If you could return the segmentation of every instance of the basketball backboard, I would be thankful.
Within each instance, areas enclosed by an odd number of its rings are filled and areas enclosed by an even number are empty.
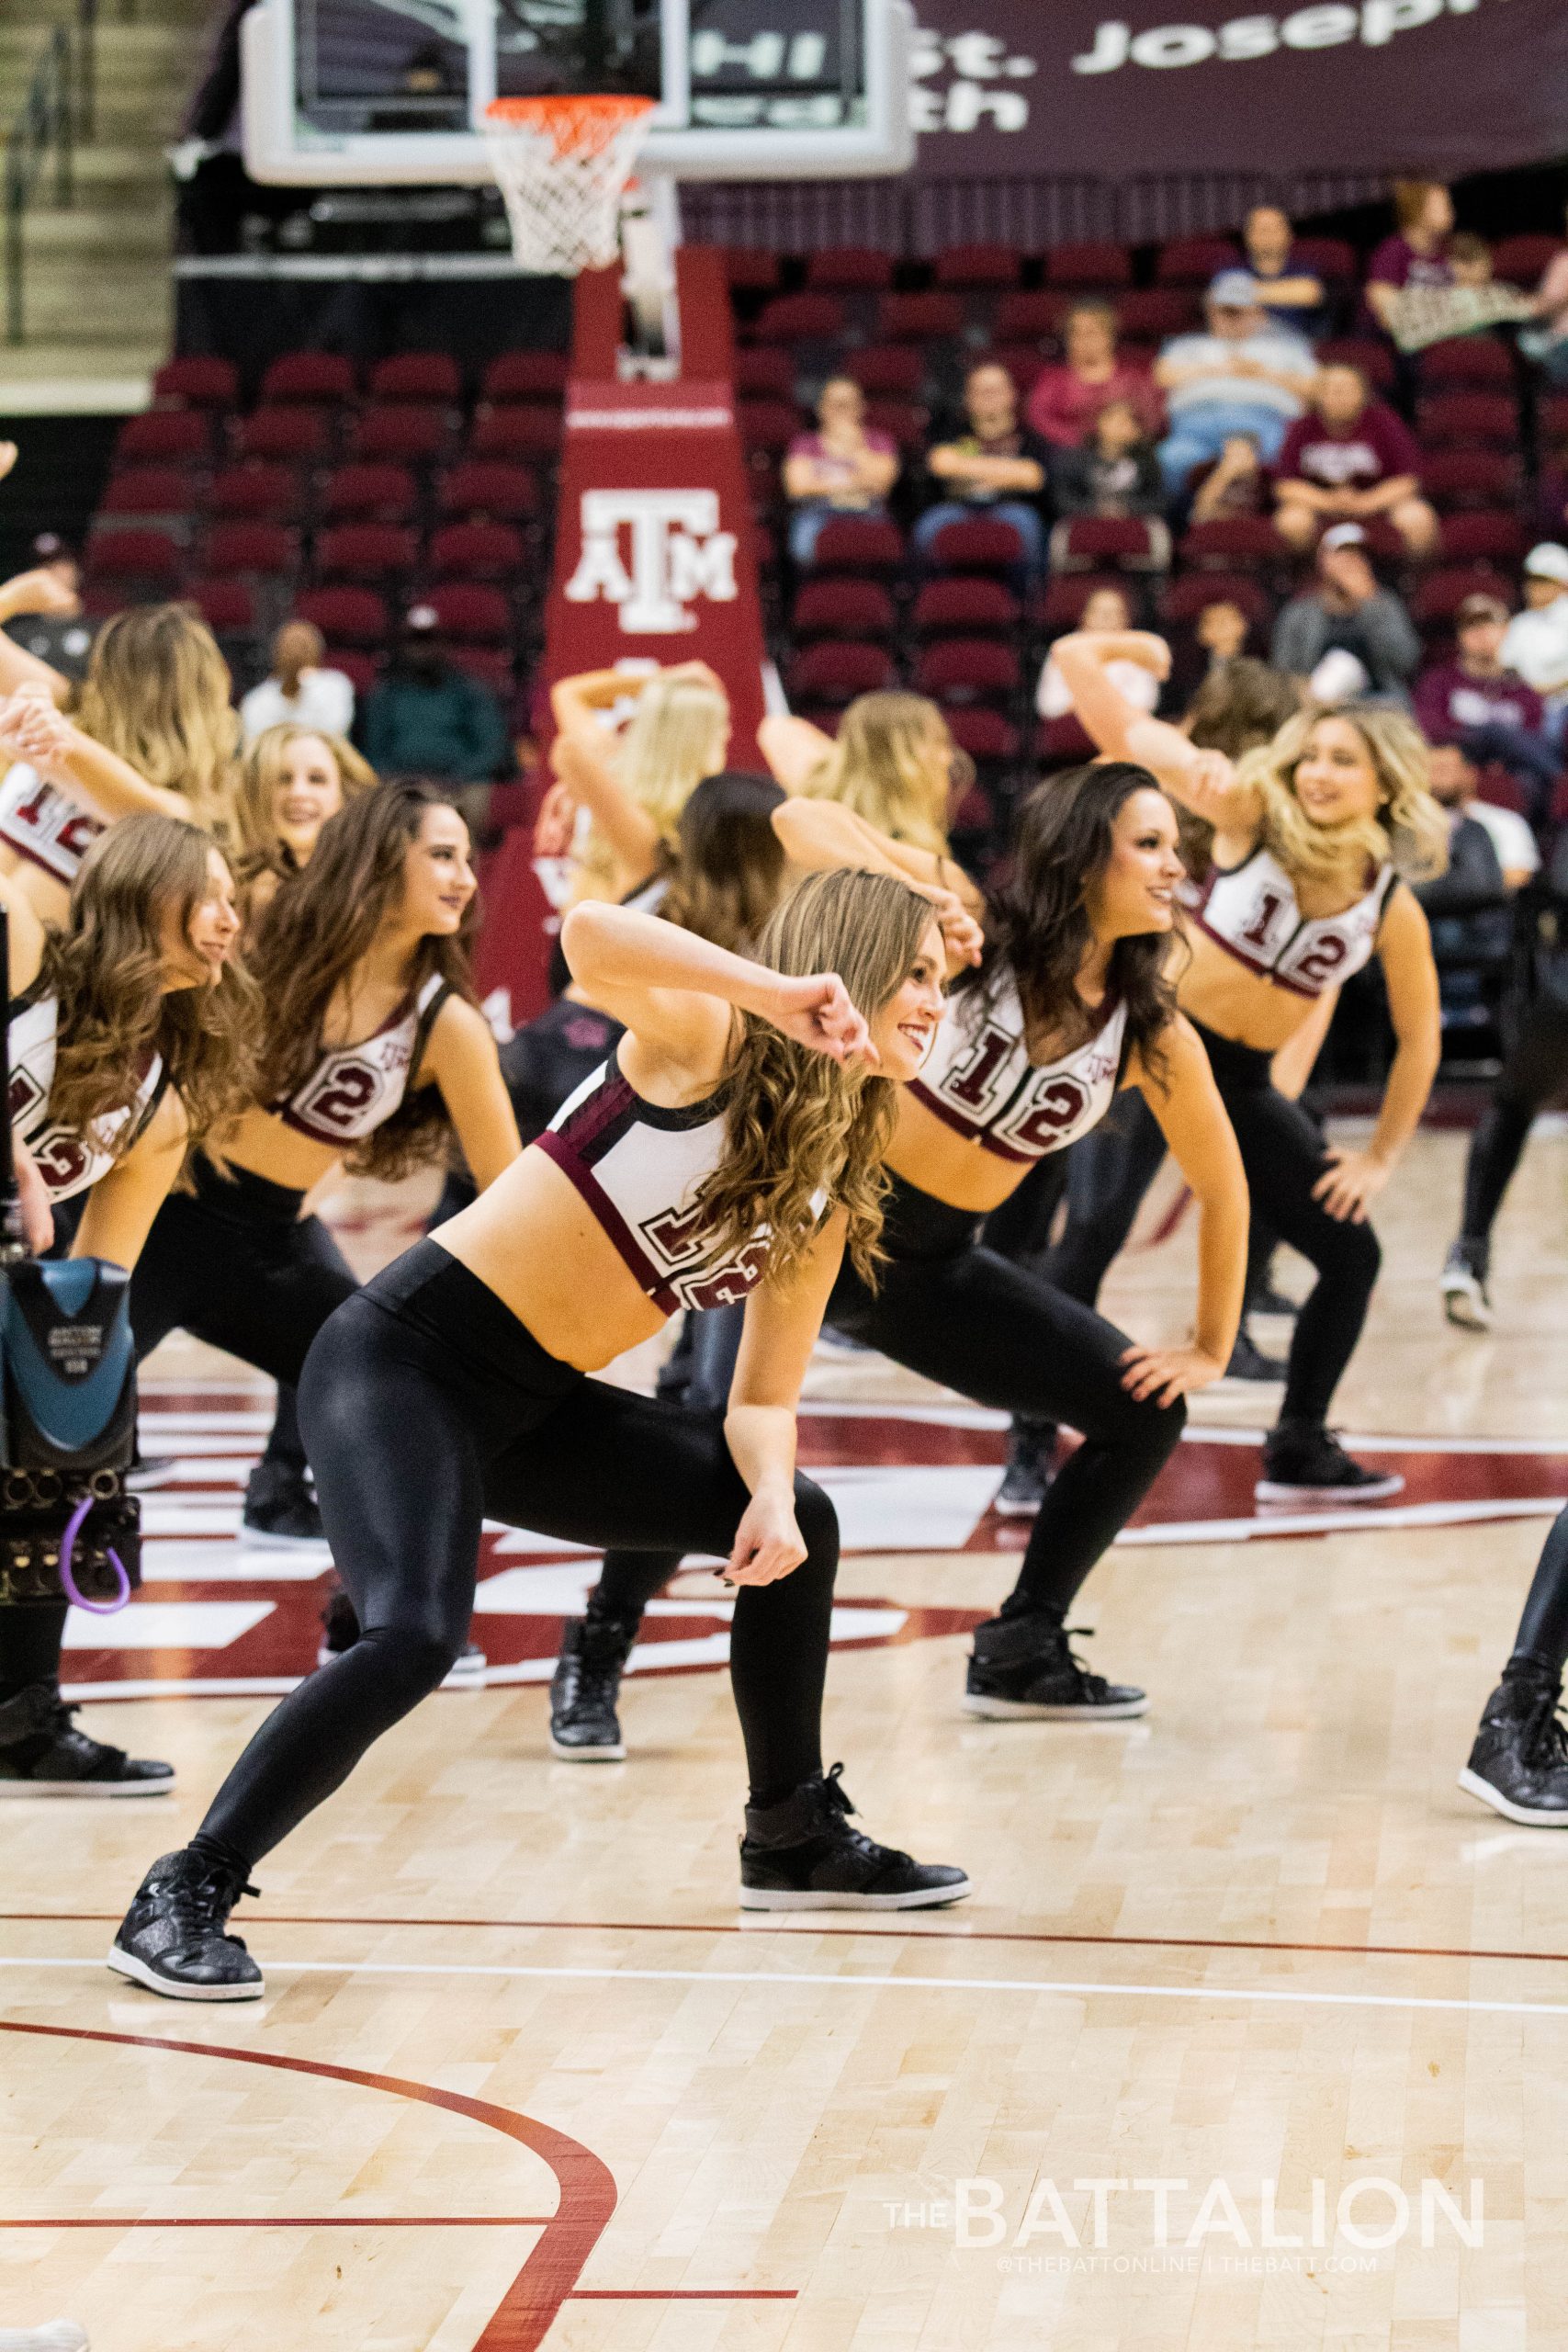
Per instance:
[[[908,93],[914,17],[908,0],[257,0],[243,22],[243,120],[246,168],[258,182],[304,185],[484,183],[491,175],[478,123],[491,98],[575,89],[624,91],[652,96],[659,107],[639,169],[681,179],[851,175],[898,172],[913,160]]]

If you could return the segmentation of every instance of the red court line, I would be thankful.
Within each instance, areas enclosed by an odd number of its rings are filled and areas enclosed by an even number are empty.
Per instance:
[[[247,2064],[321,2077],[441,2108],[478,2122],[527,2147],[548,2165],[559,2186],[559,2204],[475,2346],[474,2352],[537,2352],[615,2210],[615,2178],[600,2159],[577,2140],[513,2109],[433,2086],[282,2053],[124,2033],[0,2019],[0,2031],[52,2039],[70,2039]]]
[[[522,1918],[393,1917],[376,1916],[257,1914],[250,1916],[251,1926],[292,1925],[449,1929],[502,1929],[662,1935],[753,1935],[773,1933],[895,1940],[1077,1946],[1113,1949],[1181,1950],[1456,1959],[1560,1964],[1568,1962],[1568,1951],[1512,1951],[1497,1948],[1438,1947],[1259,1939],[1226,1939],[1170,1935],[1119,1936],[1071,1931],[1004,1930],[963,1928],[876,1928],[868,1917],[852,1925],[819,1925],[819,1915],[812,1915],[810,1927],[795,1930],[714,1921],[674,1922]],[[57,1923],[118,1924],[123,1915],[72,1912],[0,1912],[0,1923]]]

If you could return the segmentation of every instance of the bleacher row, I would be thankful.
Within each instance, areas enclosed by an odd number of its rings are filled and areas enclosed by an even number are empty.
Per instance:
[[[1065,245],[1031,263],[1006,247],[965,247],[937,257],[925,287],[900,287],[886,254],[841,248],[793,264],[740,251],[728,256],[737,332],[736,387],[773,641],[794,704],[829,727],[854,692],[905,682],[942,701],[966,748],[989,769],[1063,753],[1050,734],[1033,739],[1030,688],[1043,649],[1108,579],[1128,591],[1138,616],[1177,631],[1222,594],[1247,611],[1259,642],[1299,568],[1263,516],[1201,526],[1181,535],[1169,579],[1153,570],[1141,523],[1074,522],[1061,574],[1021,598],[1012,533],[983,518],[945,531],[918,569],[906,535],[926,489],[919,453],[977,356],[1000,358],[1023,393],[1056,356],[1065,311],[1089,294],[1116,304],[1124,356],[1151,357],[1159,339],[1198,322],[1203,285],[1238,254],[1229,242],[1190,238],[1159,248],[1138,287],[1129,247]],[[362,692],[385,659],[400,612],[415,594],[435,605],[457,659],[509,699],[525,681],[537,647],[567,363],[561,353],[515,350],[492,360],[471,387],[448,354],[409,351],[360,369],[344,356],[304,350],[274,358],[247,407],[235,368],[220,358],[175,358],[157,372],[152,408],[125,423],[87,549],[85,591],[90,611],[175,594],[193,596],[245,673],[254,669],[268,631],[289,611],[314,620]],[[1568,437],[1568,395],[1540,395],[1506,340],[1483,334],[1429,347],[1405,378],[1427,492],[1442,518],[1443,546],[1434,566],[1404,581],[1418,625],[1440,637],[1461,596],[1480,586],[1514,597],[1530,452]],[[888,518],[836,520],[822,533],[809,574],[792,578],[783,559],[782,458],[829,372],[852,375],[906,458]],[[1355,252],[1333,240],[1306,240],[1297,246],[1349,325],[1358,296]],[[1391,348],[1380,338],[1348,334],[1319,345],[1321,356],[1353,358],[1386,398],[1397,390]],[[1497,262],[1528,277],[1556,241],[1511,239]],[[1374,529],[1375,552],[1398,564],[1398,541]]]

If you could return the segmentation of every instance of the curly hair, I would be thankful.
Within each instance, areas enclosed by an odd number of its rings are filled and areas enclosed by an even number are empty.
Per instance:
[[[1146,1068],[1158,1076],[1163,1070],[1166,1033],[1177,1009],[1173,966],[1179,934],[1155,931],[1118,938],[1111,948],[1103,1001],[1092,1007],[1078,993],[1077,974],[1095,942],[1088,899],[1113,854],[1115,819],[1134,792],[1161,790],[1150,772],[1131,763],[1106,761],[1055,775],[1034,789],[1021,805],[1011,869],[988,899],[986,951],[980,967],[955,984],[983,1005],[992,1002],[1009,975],[1016,985],[1028,1033],[1051,1038],[1055,1050],[1070,1051],[1094,1037],[1117,1003],[1126,1006],[1126,1035]]]
[[[49,1106],[52,1117],[116,1157],[134,1140],[128,1122],[115,1131],[102,1125],[132,1104],[151,1057],[159,1054],[184,1106],[193,1145],[239,1114],[252,1099],[257,1003],[254,983],[232,961],[209,983],[170,990],[165,984],[161,929],[170,909],[175,909],[182,933],[210,888],[211,836],[192,824],[151,812],[124,819],[105,831],[87,853],[73,885],[67,926],[46,933],[39,981],[59,1006],[56,1057]]]
[[[907,692],[874,692],[855,698],[843,712],[835,742],[802,786],[804,797],[836,800],[891,839],[941,856],[948,853],[948,802],[955,785],[973,779],[973,765],[954,744],[941,708],[926,697]]]
[[[887,1180],[881,1165],[897,1117],[897,1086],[862,1068],[842,1065],[788,1038],[761,1017],[745,1012],[725,1081],[728,1149],[695,1197],[716,1259],[768,1229],[770,1280],[786,1280],[806,1256],[821,1224],[823,1193],[848,1213],[847,1253],[863,1280],[874,1279]],[[893,877],[841,869],[812,875],[788,894],[771,916],[756,946],[757,960],[791,977],[836,972],[861,1012],[869,1018],[889,1001],[907,978],[932,920],[931,903]]]
[[[233,771],[241,723],[231,705],[231,676],[215,639],[195,605],[177,603],[129,608],[110,617],[95,639],[86,675],[75,696],[74,716],[84,731],[125,760],[153,786],[179,793],[189,801],[193,819],[226,844],[231,833]]]
[[[666,921],[731,951],[750,955],[781,894],[786,865],[784,852],[771,822],[773,812],[787,796],[769,778],[741,771],[728,771],[699,783],[682,813],[668,887],[658,910]]]
[[[234,875],[242,894],[247,893],[264,873],[279,882],[298,868],[296,860],[277,835],[275,809],[276,794],[283,776],[286,755],[299,741],[322,742],[335,764],[344,803],[378,783],[377,773],[351,743],[319,729],[285,721],[260,732],[247,748],[240,763],[234,786],[235,842]]]
[[[1389,858],[1406,880],[1424,880],[1444,872],[1448,862],[1449,820],[1428,789],[1428,748],[1418,728],[1404,709],[1369,701],[1329,709],[1310,706],[1287,721],[1269,744],[1247,754],[1237,766],[1237,781],[1257,789],[1263,808],[1259,839],[1291,872],[1314,879],[1337,879],[1358,863],[1372,869]],[[1380,813],[1335,826],[1321,825],[1308,814],[1294,792],[1295,775],[1320,723],[1340,718],[1355,729],[1378,775]]]
[[[403,894],[408,854],[430,810],[451,807],[434,785],[407,779],[388,782],[354,798],[324,825],[308,866],[287,878],[257,922],[248,960],[265,1008],[266,1029],[259,1059],[257,1100],[265,1108],[286,1099],[302,1084],[321,1056],[323,1025],[334,995],[369,951],[382,924],[396,917]],[[436,1088],[410,1085],[397,1112],[344,1159],[351,1171],[390,1179],[441,1158],[450,1130],[446,1107]],[[470,900],[458,933],[423,936],[416,949],[409,982],[411,995],[436,974],[460,997],[477,1005],[468,951],[476,921],[476,901]]]

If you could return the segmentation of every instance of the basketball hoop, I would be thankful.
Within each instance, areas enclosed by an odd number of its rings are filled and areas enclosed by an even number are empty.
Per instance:
[[[654,100],[645,96],[603,95],[525,97],[496,100],[485,108],[484,131],[491,164],[505,202],[515,257],[524,269],[538,274],[573,276],[582,269],[610,266],[618,259],[620,200],[654,112]]]

